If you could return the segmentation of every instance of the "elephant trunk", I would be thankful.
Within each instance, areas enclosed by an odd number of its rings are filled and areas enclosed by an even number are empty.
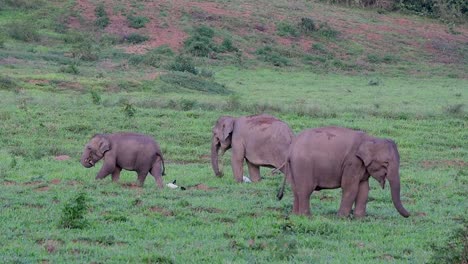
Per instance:
[[[89,168],[93,166],[93,165],[90,160],[90,155],[89,151],[85,150],[82,155],[80,161],[83,166],[87,168]]]
[[[392,200],[395,207],[400,214],[401,215],[406,218],[410,216],[410,214],[403,206],[400,197],[400,178],[398,170],[398,164],[397,166],[396,164],[397,168],[393,168],[393,170],[390,170],[387,178],[390,184]]]
[[[216,176],[218,177],[222,177],[223,175],[219,168],[219,159],[218,154],[220,147],[220,145],[218,141],[214,137],[212,141],[211,154],[211,159],[212,167]]]

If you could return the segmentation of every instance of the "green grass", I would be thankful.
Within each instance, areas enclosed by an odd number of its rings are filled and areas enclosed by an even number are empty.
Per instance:
[[[50,34],[49,29],[40,29],[41,43],[25,43],[8,37],[0,51],[0,254],[1,263],[47,262],[52,263],[249,263],[253,262],[344,263],[427,263],[436,254],[455,254],[446,249],[449,237],[467,222],[466,193],[468,186],[468,139],[467,80],[443,74],[423,78],[409,74],[402,54],[386,54],[376,58],[376,71],[365,74],[348,74],[328,68],[318,72],[293,60],[300,57],[293,48],[272,49],[279,58],[287,57],[291,63],[280,68],[257,63],[246,57],[247,63],[233,66],[227,61],[194,58],[190,63],[199,75],[180,74],[167,70],[178,54],[166,48],[151,51],[153,58],[125,54],[111,46],[103,45],[70,32]],[[252,184],[236,184],[232,176],[229,151],[223,158],[225,177],[215,178],[209,161],[211,129],[219,115],[248,115],[262,112],[270,113],[287,122],[296,133],[306,128],[335,125],[364,130],[375,136],[392,138],[397,142],[401,156],[402,202],[412,215],[406,219],[399,216],[392,204],[389,189],[381,190],[376,182],[372,181],[367,216],[364,220],[340,219],[335,216],[341,199],[340,190],[324,190],[313,194],[311,201],[312,218],[292,216],[292,192],[288,186],[283,201],[277,201],[275,196],[282,180],[281,175],[271,176],[269,169],[262,168],[263,182]],[[166,162],[165,184],[177,179],[177,184],[188,187],[203,183],[212,190],[158,190],[153,178],[149,175],[143,188],[136,187],[136,173],[123,171],[120,183],[112,183],[109,177],[101,181],[93,180],[102,163],[91,169],[82,168],[79,159],[84,146],[94,133],[110,133],[120,131],[134,131],[151,135],[160,143]],[[87,209],[78,213],[82,229],[63,229],[64,208],[71,208],[82,192]],[[326,62],[353,66],[349,61],[330,55],[331,48],[324,44],[313,44],[313,56],[324,56]],[[448,68],[418,63],[423,76],[450,72]],[[78,48],[96,55],[95,61],[69,57],[69,51]],[[366,59],[365,47],[355,43],[349,51]],[[13,11],[0,13],[0,24],[7,24]],[[63,161],[54,159],[61,154],[71,158]],[[99,46],[96,50],[86,50],[87,44]],[[343,49],[346,43],[337,42],[337,48]],[[247,46],[246,38],[239,42]]]

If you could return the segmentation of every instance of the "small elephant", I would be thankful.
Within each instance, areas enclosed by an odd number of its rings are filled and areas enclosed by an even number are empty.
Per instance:
[[[306,130],[297,135],[291,146],[286,165],[294,195],[293,214],[310,215],[310,196],[314,190],[342,188],[342,195],[341,204],[337,216],[348,217],[354,204],[354,217],[364,217],[366,213],[366,206],[368,198],[369,186],[368,180],[370,175],[378,181],[384,189],[386,179],[389,181],[393,203],[398,212],[404,217],[409,217],[409,213],[403,206],[400,199],[400,177],[399,173],[400,159],[397,146],[393,140],[373,137],[363,132],[340,127],[324,127]],[[285,182],[278,194],[278,199],[282,198]]]
[[[231,163],[234,177],[237,182],[243,182],[243,163],[245,158],[247,163],[249,174],[253,182],[261,181],[259,166],[264,166],[277,168],[284,173],[284,167],[289,146],[292,142],[293,132],[286,123],[270,115],[264,114],[259,115],[245,116],[236,118],[228,116],[223,116],[218,119],[212,130],[213,133],[212,138],[211,157],[212,167],[216,176],[222,177],[222,169],[219,168],[218,153],[221,148],[221,157],[228,149],[232,148]]]
[[[117,133],[113,134],[95,134],[85,146],[81,159],[81,163],[84,167],[89,168],[95,165],[95,163],[104,158],[104,163],[97,175],[95,179],[102,179],[111,174],[113,182],[119,180],[121,170],[123,169],[137,172],[139,185],[143,186],[146,177],[149,171],[153,175],[159,188],[163,188],[163,182],[162,177],[165,173],[164,159],[160,148],[157,142],[150,137],[146,135],[134,133]]]

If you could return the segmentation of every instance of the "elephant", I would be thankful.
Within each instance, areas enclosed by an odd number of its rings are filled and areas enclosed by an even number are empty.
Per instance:
[[[259,115],[243,116],[237,118],[229,116],[220,116],[212,130],[211,159],[212,167],[216,176],[221,177],[223,176],[222,170],[219,165],[219,156],[223,156],[226,151],[232,148],[231,163],[234,177],[237,182],[243,182],[243,163],[245,158],[247,164],[250,177],[253,182],[257,182],[261,180],[260,171],[260,166],[272,167],[284,172],[284,167],[289,146],[294,135],[292,131],[286,123],[270,115],[264,114]]]
[[[163,182],[162,177],[165,173],[164,159],[160,148],[157,142],[152,138],[146,135],[135,133],[115,133],[113,134],[95,134],[85,146],[81,159],[81,164],[87,168],[93,167],[99,160],[104,159],[104,163],[97,175],[95,179],[102,179],[111,174],[114,182],[119,180],[121,169],[137,172],[139,185],[142,187],[149,171],[155,179],[159,188],[163,188]]]
[[[314,190],[342,188],[342,196],[338,216],[343,217],[349,217],[354,203],[354,218],[365,217],[369,188],[369,177],[371,176],[379,182],[383,189],[385,185],[385,180],[389,181],[393,203],[397,211],[404,217],[409,217],[409,212],[403,207],[400,197],[400,177],[399,172],[400,158],[396,143],[392,140],[374,137],[364,132],[341,127],[323,127],[304,130],[298,134],[291,145],[286,162],[286,173],[290,179],[294,196],[293,213],[301,215],[310,215],[310,196]],[[278,198],[282,199],[286,178],[278,194]]]

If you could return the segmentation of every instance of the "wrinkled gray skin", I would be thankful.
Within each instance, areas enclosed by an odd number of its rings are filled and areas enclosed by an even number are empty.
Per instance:
[[[118,133],[114,134],[98,134],[92,137],[85,147],[81,159],[81,163],[84,167],[89,168],[95,165],[99,160],[104,159],[104,163],[97,175],[95,179],[102,179],[111,174],[113,182],[119,180],[121,170],[123,169],[137,172],[139,185],[143,186],[146,177],[149,171],[153,175],[159,188],[163,188],[163,182],[162,177],[165,171],[164,160],[159,145],[150,137],[145,135],[133,133]]]
[[[369,186],[368,180],[370,175],[378,181],[384,189],[386,179],[389,181],[393,203],[398,212],[404,217],[409,217],[409,213],[403,206],[400,199],[400,178],[399,171],[400,159],[396,144],[392,140],[373,137],[363,132],[339,127],[323,127],[303,131],[296,137],[291,146],[286,165],[294,195],[293,214],[310,215],[310,196],[314,190],[342,188],[342,197],[338,215],[344,217],[349,216],[353,205],[355,217],[364,217],[366,213],[366,206],[368,198]],[[284,184],[278,196],[281,200]]]
[[[261,115],[245,116],[237,118],[227,116],[223,116],[218,119],[212,130],[213,134],[212,138],[211,159],[213,169],[216,176],[220,177],[223,175],[219,165],[219,156],[222,156],[226,150],[232,148],[231,163],[234,177],[237,182],[242,182],[243,178],[243,163],[245,158],[250,176],[253,183],[261,180],[259,165],[276,168],[284,173],[284,166],[289,146],[292,143],[293,133],[286,123],[270,115],[262,114]]]

